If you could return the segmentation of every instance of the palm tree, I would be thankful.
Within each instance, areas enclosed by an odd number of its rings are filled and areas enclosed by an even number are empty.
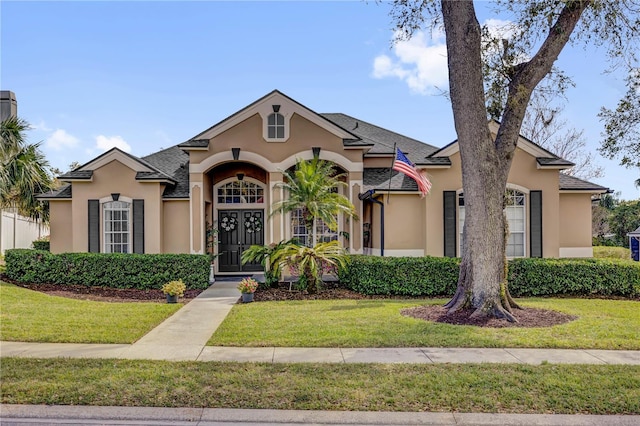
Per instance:
[[[307,233],[311,238],[311,246],[316,246],[316,239],[314,231],[317,219],[321,219],[333,232],[338,229],[338,217],[340,213],[357,220],[355,208],[348,198],[338,193],[335,189],[348,186],[342,179],[344,174],[337,174],[332,164],[323,160],[315,159],[310,161],[298,160],[294,171],[284,171],[285,182],[277,184],[276,188],[284,188],[288,193],[288,198],[273,204],[271,215],[278,213],[285,214],[302,208],[302,215]]]
[[[345,266],[345,251],[336,240],[317,244],[313,247],[308,247],[289,242],[284,244],[280,249],[277,260],[280,264],[280,268],[288,267],[297,270],[299,277],[299,284],[310,293],[316,293],[320,291],[322,287],[322,277],[325,272],[338,269]]]
[[[16,117],[10,117],[0,122],[0,207],[12,207],[17,208],[20,214],[36,219],[48,221],[48,206],[35,198],[38,193],[46,192],[52,188],[52,179],[48,172],[49,164],[39,149],[40,143],[32,144],[26,143],[25,132],[30,128],[27,122]]]

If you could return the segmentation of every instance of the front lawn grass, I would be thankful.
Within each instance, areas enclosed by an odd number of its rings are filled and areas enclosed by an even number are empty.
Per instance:
[[[583,299],[530,299],[518,299],[525,308],[534,307],[559,311],[579,316],[577,320],[557,326],[544,328],[485,328],[437,323],[401,316],[400,311],[405,308],[429,304],[442,304],[446,300],[352,300],[265,302],[236,305],[209,341],[208,345],[221,346],[348,347],[512,347],[559,348],[640,349],[640,302],[623,300]]]
[[[593,257],[596,258],[621,259],[632,261],[630,254],[630,249],[622,247],[610,246],[593,246]]]
[[[40,404],[126,406],[187,407],[319,410],[488,412],[517,413],[543,413],[640,414],[640,366],[552,365],[530,366],[507,364],[426,365],[406,364],[278,364],[154,361],[2,358],[0,392],[3,404]]]
[[[180,308],[182,304],[140,303],[111,303],[80,300],[51,296],[0,281],[0,340],[32,342],[81,343],[132,343],[144,335]]]

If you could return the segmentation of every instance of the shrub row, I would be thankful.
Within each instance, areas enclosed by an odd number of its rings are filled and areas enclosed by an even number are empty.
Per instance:
[[[631,262],[602,259],[514,259],[509,262],[509,289],[512,295],[517,297],[562,295],[581,296],[601,295],[605,296],[640,297],[640,265]],[[353,290],[368,295],[422,296],[428,297],[439,296],[451,296],[455,293],[459,270],[459,259],[453,258],[419,257],[415,258],[362,256],[354,255],[349,257],[346,268],[339,270],[340,283]]]
[[[5,258],[6,264],[6,275],[13,280],[25,283],[40,283],[67,284],[121,288],[148,289],[159,289],[167,282],[182,279],[189,289],[204,288],[208,286],[210,259],[205,255],[177,254],[135,254],[71,253],[53,254],[47,251],[20,249],[6,250]]]
[[[455,292],[459,269],[459,259],[455,258],[417,257],[380,257],[374,256],[352,255],[347,262],[347,266],[339,271],[340,282],[348,288],[363,294],[374,295],[423,296],[431,297],[451,295]]]
[[[625,260],[607,259],[542,259],[524,258],[511,260],[509,266],[509,289],[512,294],[518,296],[534,296],[567,295],[587,296],[592,295],[634,297],[640,297],[640,264]]]

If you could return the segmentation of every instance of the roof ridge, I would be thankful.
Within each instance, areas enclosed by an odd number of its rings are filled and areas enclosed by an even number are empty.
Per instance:
[[[363,123],[376,128],[392,134],[397,135],[402,137],[428,146],[438,150],[439,148],[435,146],[420,140],[414,138],[380,126],[344,113],[320,113],[320,115],[325,115],[331,114],[342,115],[351,119],[356,120],[356,122]],[[376,143],[388,146],[388,145],[380,141],[376,141]],[[349,130],[345,129],[350,132],[356,129]]]

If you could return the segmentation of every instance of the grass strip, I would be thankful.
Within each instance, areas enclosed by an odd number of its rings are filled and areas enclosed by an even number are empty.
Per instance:
[[[517,300],[525,307],[534,307],[559,311],[578,316],[577,320],[553,327],[537,328],[487,328],[442,324],[401,316],[400,311],[404,308],[432,304],[442,304],[446,300],[393,300],[389,299],[367,300],[350,300],[267,302],[236,305],[209,341],[208,345],[231,346],[340,347],[490,347],[573,348],[640,350],[640,302],[624,300],[582,299],[536,299],[530,298]]]
[[[640,414],[640,366],[552,365],[530,366],[498,364],[432,365],[398,364],[340,364],[278,364],[109,360],[3,358],[0,385],[3,404],[37,404],[241,408],[272,409],[393,411],[451,411],[470,412],[596,414]]]
[[[39,292],[33,291],[0,281],[0,323],[0,340],[13,341],[58,343],[132,343],[142,337],[165,319],[181,308],[183,304],[141,303],[111,303],[72,299],[47,295]]]

